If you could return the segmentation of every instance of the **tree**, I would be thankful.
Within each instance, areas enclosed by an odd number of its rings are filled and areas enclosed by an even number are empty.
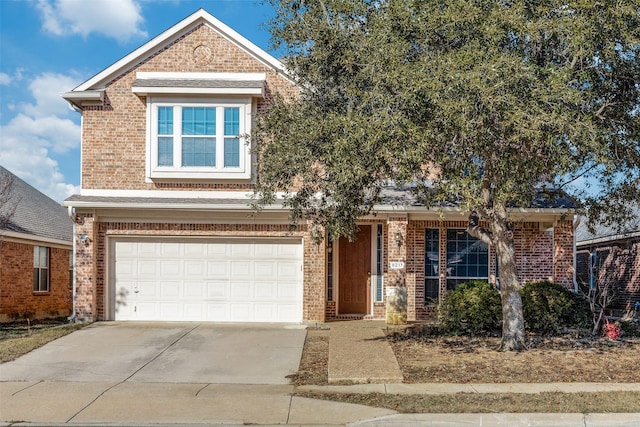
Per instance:
[[[291,208],[293,221],[310,220],[317,238],[324,229],[334,237],[353,235],[357,218],[371,211],[385,182],[410,183],[426,206],[453,200],[470,215],[468,233],[494,246],[498,257],[503,313],[502,350],[523,350],[525,333],[516,267],[510,206],[529,206],[536,195],[567,191],[599,214],[604,206],[595,199],[626,200],[639,197],[639,149],[640,8],[636,0],[623,2],[578,0],[514,1],[474,0],[269,0],[277,13],[270,26],[275,46],[286,53],[285,62],[300,85],[300,96],[295,99],[277,98],[261,116],[253,138],[257,139],[260,165],[257,193],[259,206],[275,201],[277,191],[285,191],[285,204]],[[603,185],[597,198],[576,190],[572,182],[596,177]]]
[[[17,208],[20,198],[13,193],[14,181],[14,176],[5,169],[0,166],[0,248],[2,245],[4,231],[8,229]]]

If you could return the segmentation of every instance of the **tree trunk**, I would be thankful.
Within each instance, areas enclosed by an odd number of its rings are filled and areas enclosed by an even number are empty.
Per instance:
[[[509,231],[505,220],[494,220],[491,224],[492,233],[498,260],[498,265],[503,317],[502,338],[500,350],[505,351],[520,351],[526,349],[525,340],[525,331],[522,302],[519,290],[519,283],[516,268],[515,248],[513,240],[513,236]]]

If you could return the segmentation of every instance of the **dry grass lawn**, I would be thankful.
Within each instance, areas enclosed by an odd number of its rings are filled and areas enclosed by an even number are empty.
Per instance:
[[[29,352],[46,344],[81,328],[87,325],[86,323],[73,323],[75,324],[57,325],[48,325],[48,327],[28,328],[19,328],[4,326],[0,332],[0,363],[11,361]]]
[[[620,342],[580,339],[569,337],[547,339],[535,338],[530,340],[528,351],[517,353],[497,352],[499,338],[435,337],[413,333],[409,330],[392,332],[388,337],[407,383],[449,382],[455,383],[556,382],[640,382],[640,370],[637,363],[640,358],[640,340],[629,340]],[[403,413],[471,413],[506,412],[591,413],[640,412],[640,392],[549,393],[529,394],[507,393],[461,393],[453,395],[420,395],[356,394],[310,392],[296,392],[300,396],[388,408]],[[328,354],[330,330],[309,328],[298,373],[290,378],[295,385],[328,385]]]

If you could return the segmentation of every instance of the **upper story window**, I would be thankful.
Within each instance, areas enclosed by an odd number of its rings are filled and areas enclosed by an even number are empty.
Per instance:
[[[257,104],[255,100],[265,96],[266,75],[262,73],[207,73],[175,72],[138,72],[131,90],[140,96],[146,96],[147,108],[147,177],[151,179],[250,179],[252,170],[250,147],[247,143],[246,135],[250,134],[252,113]]]
[[[233,100],[219,101],[188,101],[178,102],[168,99],[158,99],[152,98],[149,103],[150,117],[149,141],[150,161],[150,178],[234,178],[245,179],[250,177],[250,151],[245,141],[245,136],[249,131],[251,100],[247,99],[244,103]]]

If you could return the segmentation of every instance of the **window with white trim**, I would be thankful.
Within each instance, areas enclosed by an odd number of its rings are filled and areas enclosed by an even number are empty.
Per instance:
[[[49,292],[49,247],[34,246],[34,269],[33,292]]]
[[[148,103],[148,173],[150,178],[209,179],[249,179],[251,175],[251,155],[244,136],[250,132],[251,98],[220,100],[181,100],[166,98],[149,98]]]

